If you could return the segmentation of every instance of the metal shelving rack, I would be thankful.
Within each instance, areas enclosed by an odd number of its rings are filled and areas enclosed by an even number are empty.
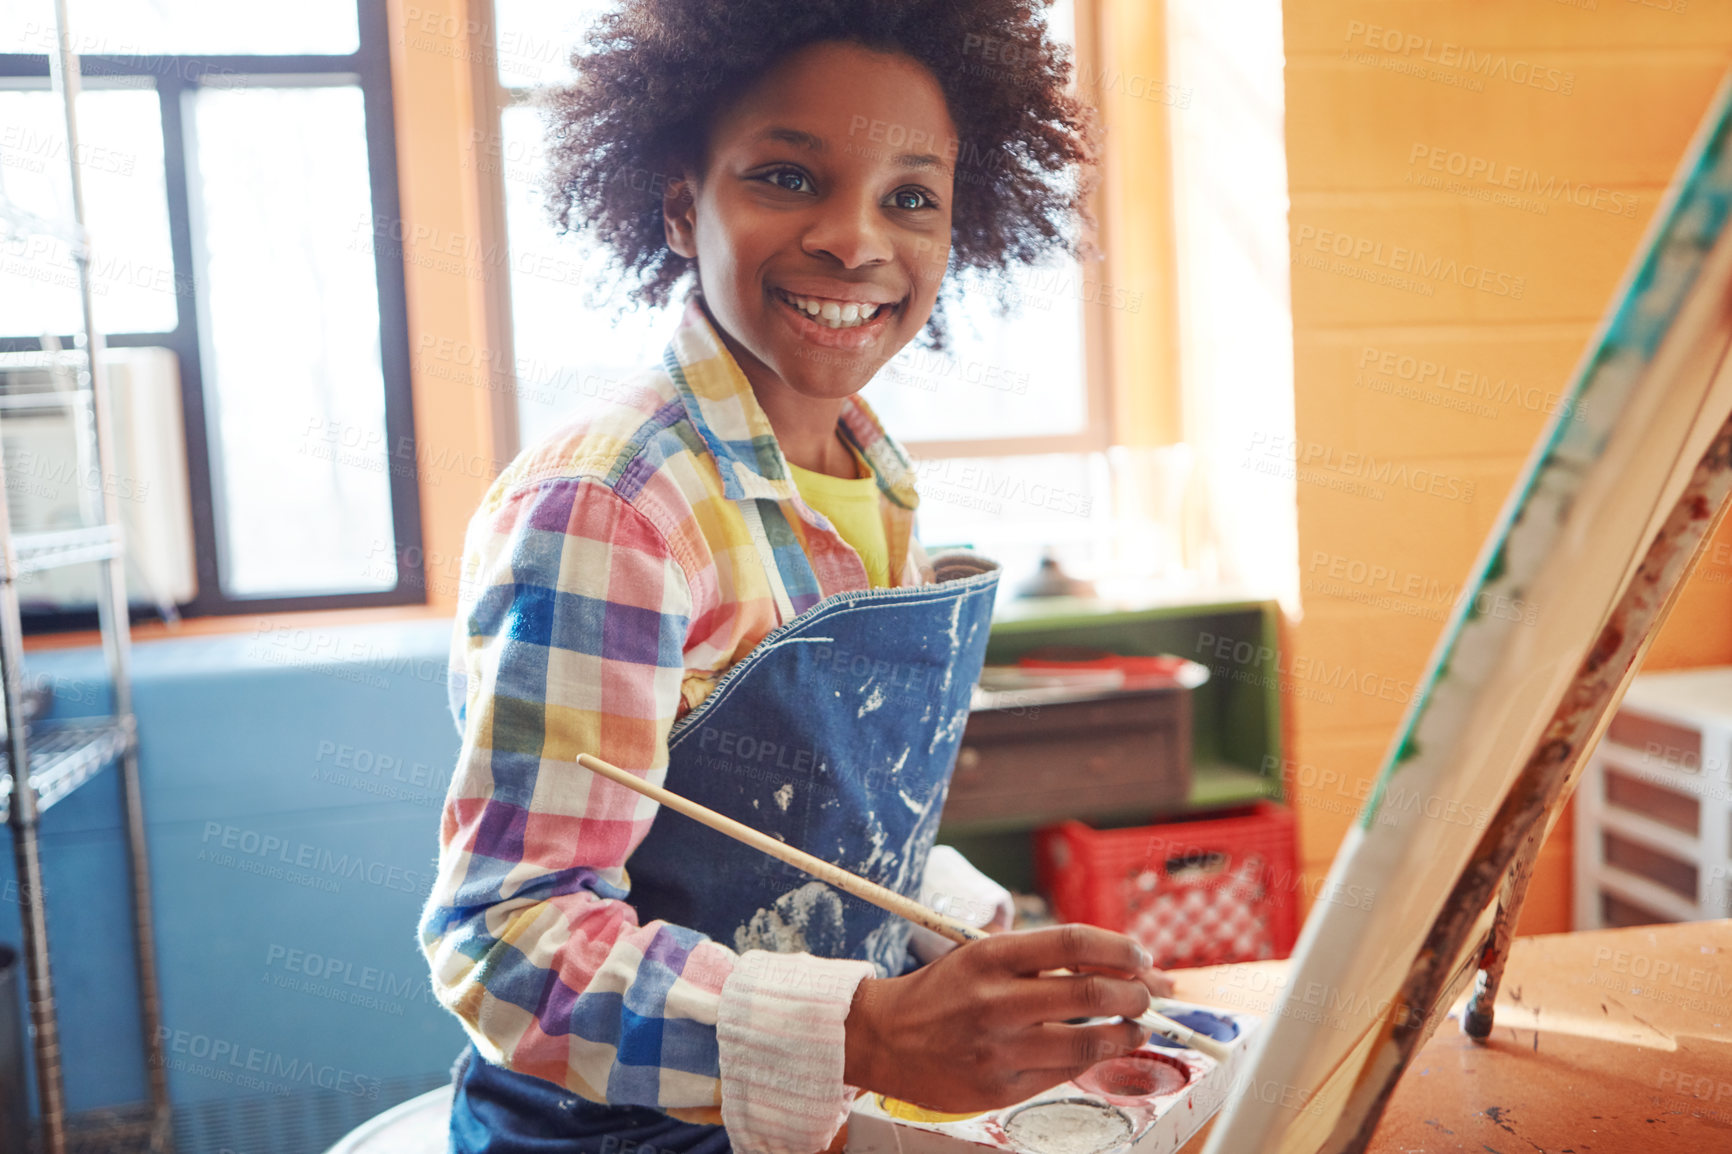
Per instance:
[[[40,1117],[40,1145],[44,1154],[65,1154],[67,1139],[60,1042],[52,981],[38,836],[40,815],[106,767],[118,764],[122,779],[140,1003],[150,1088],[149,1150],[163,1154],[173,1149],[166,1076],[163,1062],[147,852],[130,681],[130,637],[119,504],[111,486],[79,484],[83,528],[13,535],[5,502],[0,500],[0,682],[3,691],[4,746],[0,756],[0,810],[11,829],[19,892]],[[76,109],[80,80],[79,61],[69,39],[66,0],[53,0],[56,42],[50,57],[51,82],[63,105],[72,207],[70,219],[54,220],[23,212],[0,195],[0,236],[51,236],[69,245],[76,263],[84,328],[73,350],[46,350],[51,365],[75,378],[73,388],[42,393],[0,394],[0,412],[58,404],[73,408],[81,477],[107,477],[115,449],[102,358],[104,342],[95,322]],[[26,722],[23,712],[23,652],[18,579],[52,567],[91,562],[98,564],[97,606],[101,638],[112,687],[112,714],[102,717]],[[27,787],[19,788],[18,766],[28,766]]]

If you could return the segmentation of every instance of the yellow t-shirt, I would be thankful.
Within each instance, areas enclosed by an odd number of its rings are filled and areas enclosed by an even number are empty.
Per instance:
[[[857,551],[864,563],[871,587],[885,587],[890,584],[888,542],[882,518],[878,485],[867,463],[855,452],[856,465],[861,475],[851,479],[810,471],[788,462],[792,477],[803,500],[829,520],[842,539]]]

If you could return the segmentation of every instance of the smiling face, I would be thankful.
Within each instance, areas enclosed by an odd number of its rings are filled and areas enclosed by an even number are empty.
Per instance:
[[[664,214],[670,247],[695,259],[705,304],[730,350],[767,408],[800,397],[836,401],[853,394],[924,327],[933,309],[949,254],[956,131],[937,80],[914,59],[843,42],[820,42],[790,55],[717,118],[701,173],[687,173],[696,194],[682,200],[670,193]]]

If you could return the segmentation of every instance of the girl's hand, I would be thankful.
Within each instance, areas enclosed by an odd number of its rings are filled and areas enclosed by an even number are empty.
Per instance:
[[[1171,997],[1174,992],[1174,983],[1172,978],[1162,970],[1150,968],[1141,972],[1137,975],[1139,979],[1153,995],[1160,997]]]
[[[846,1023],[845,1082],[936,1110],[961,1113],[1009,1105],[1081,1074],[1099,1061],[1133,1050],[1147,1040],[1147,1031],[1129,1021],[1086,1025],[1066,1025],[1068,1019],[1138,1016],[1148,1009],[1151,991],[1169,979],[1150,968],[1148,957],[1132,938],[1099,928],[1075,924],[1000,934],[961,946],[912,974],[890,979],[866,979],[859,984]],[[1041,973],[1061,969],[1079,971],[1061,976]]]

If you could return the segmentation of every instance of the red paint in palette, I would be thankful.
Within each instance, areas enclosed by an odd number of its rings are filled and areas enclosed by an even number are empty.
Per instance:
[[[1170,1094],[1183,1089],[1191,1081],[1191,1072],[1185,1064],[1174,1058],[1151,1052],[1137,1052],[1101,1062],[1073,1081],[1078,1087],[1116,1102],[1133,1101]]]

